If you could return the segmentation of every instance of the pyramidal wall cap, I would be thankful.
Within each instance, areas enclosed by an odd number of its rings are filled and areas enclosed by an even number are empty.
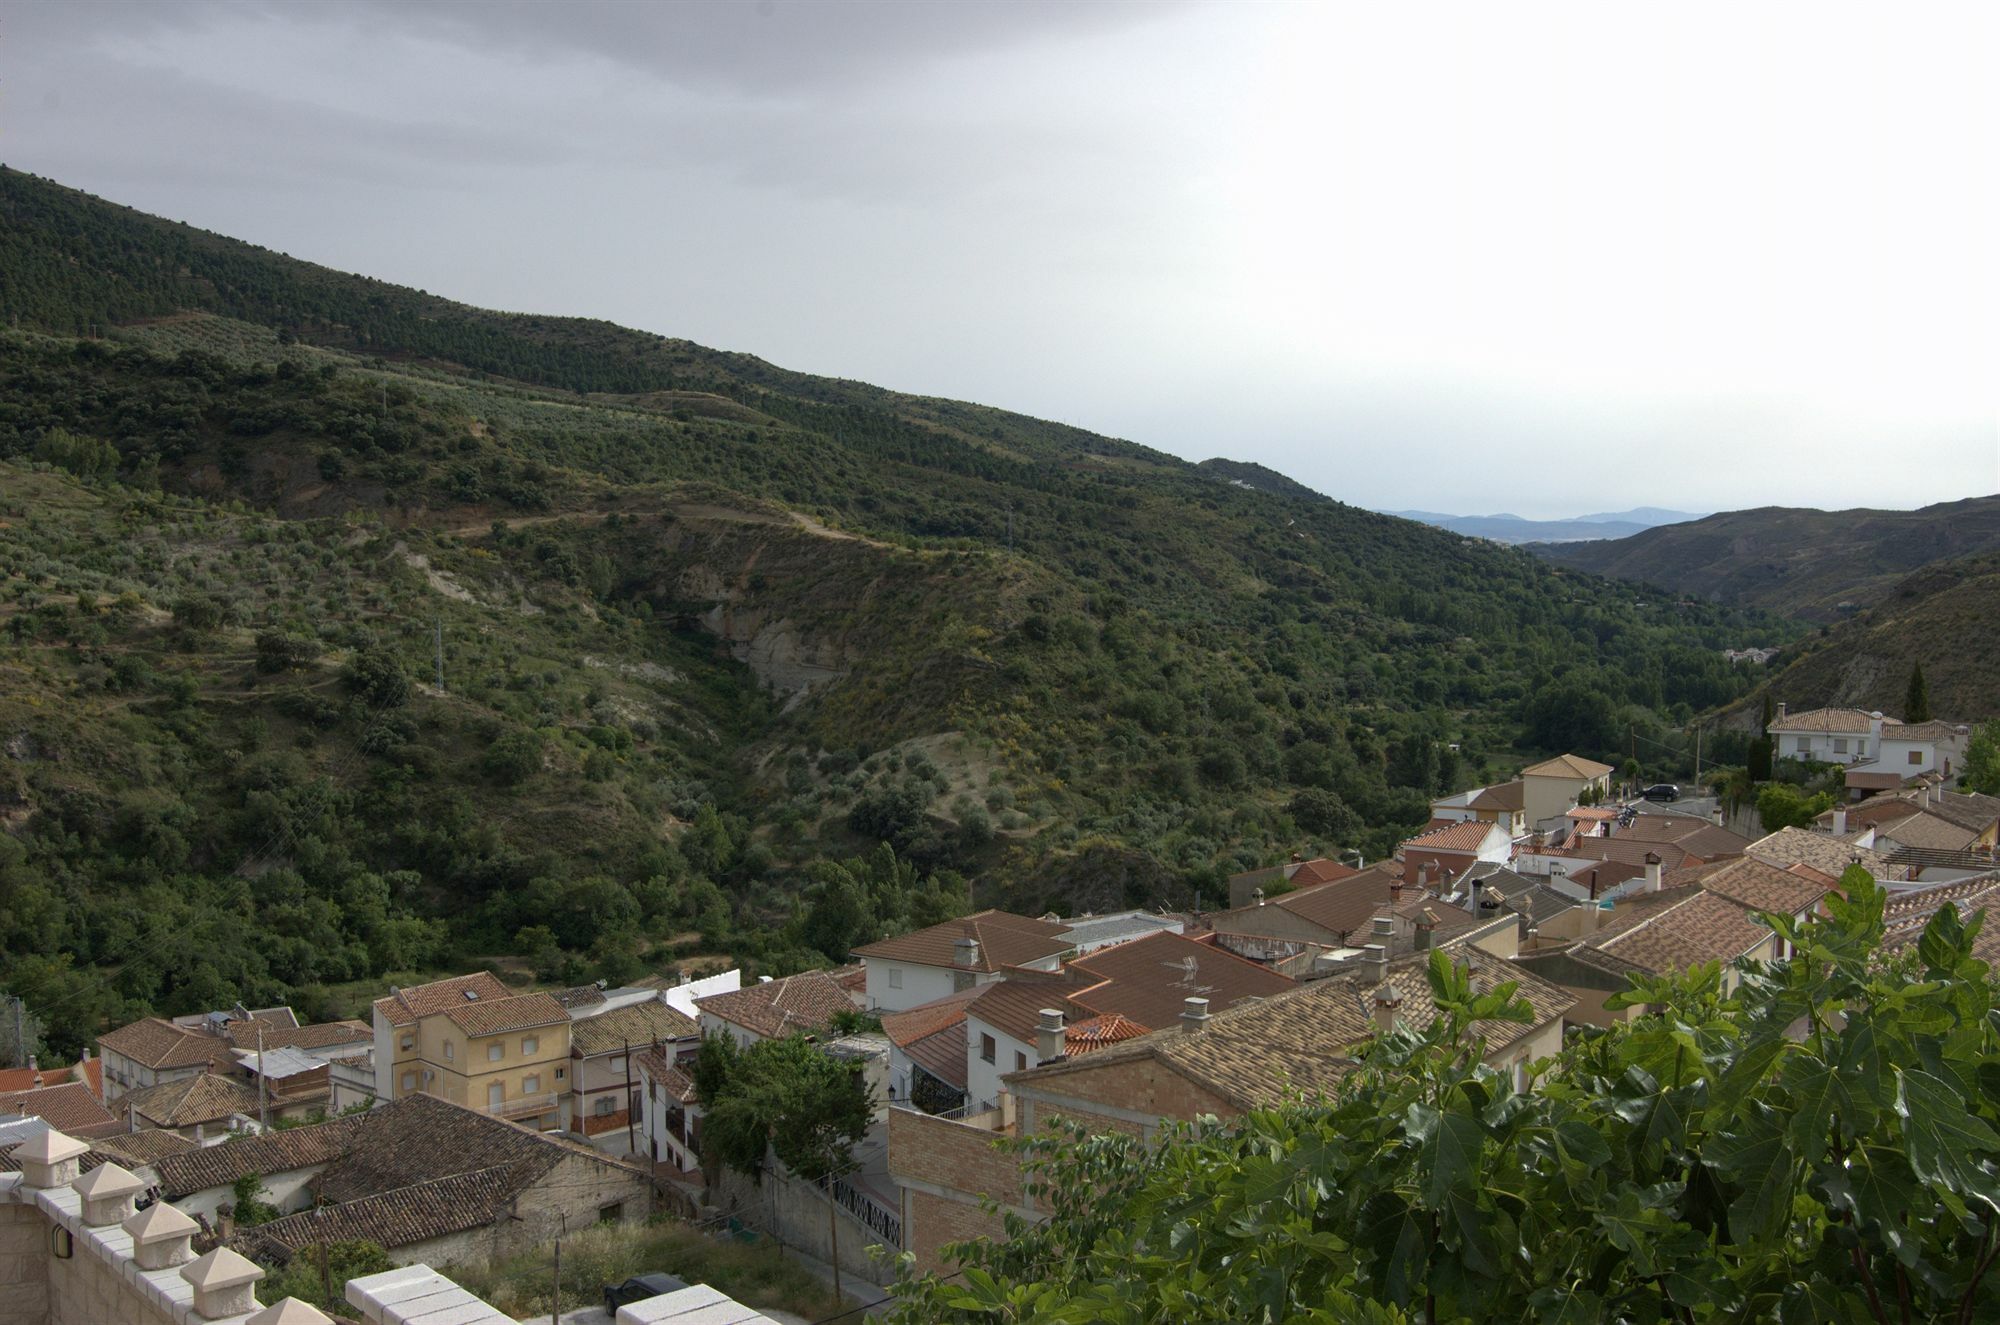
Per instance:
[[[135,1243],[147,1243],[178,1236],[189,1236],[200,1230],[197,1222],[162,1199],[124,1221],[122,1227],[133,1236]]]
[[[287,1297],[281,1301],[265,1308],[248,1317],[242,1325],[331,1325],[331,1318],[312,1306],[293,1297]]]
[[[267,1271],[227,1247],[218,1247],[182,1268],[180,1273],[199,1293],[219,1290],[254,1282],[264,1277]]]
[[[145,1182],[119,1164],[107,1162],[87,1173],[72,1184],[72,1189],[87,1200],[112,1198],[136,1193],[144,1189]]]
[[[16,1149],[13,1156],[16,1163],[27,1164],[55,1165],[82,1156],[90,1149],[89,1144],[51,1129],[29,1140]]]

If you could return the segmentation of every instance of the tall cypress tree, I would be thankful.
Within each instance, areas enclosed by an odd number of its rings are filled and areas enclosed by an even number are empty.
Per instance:
[[[1927,681],[1919,661],[1913,665],[1906,694],[1904,721],[1911,723],[1919,723],[1931,720],[1931,712]]]

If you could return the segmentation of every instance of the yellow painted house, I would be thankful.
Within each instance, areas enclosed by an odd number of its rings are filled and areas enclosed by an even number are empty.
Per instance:
[[[564,1006],[547,993],[516,994],[490,973],[484,972],[397,990],[373,1003],[377,1096],[385,1101],[423,1093],[544,1130],[560,1130],[569,1111],[571,1020]]]

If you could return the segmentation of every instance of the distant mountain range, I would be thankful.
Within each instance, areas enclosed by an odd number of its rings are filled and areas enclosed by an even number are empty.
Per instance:
[[[1840,511],[1771,507],[1716,514],[1692,522],[1654,528],[1614,542],[1544,546],[1535,550],[1551,562],[1616,578],[1640,581],[1710,601],[1757,607],[1816,622],[1832,621],[1884,600],[1914,570],[1950,559],[2000,551],[2000,495],[1929,506],[1913,511],[1862,509]]]
[[[1592,514],[1561,520],[1532,520],[1508,512],[1476,517],[1417,510],[1388,511],[1384,513],[1425,523],[1464,535],[1504,543],[1558,543],[1622,539],[1656,527],[1701,519],[1701,514],[1654,507],[1639,507],[1624,511]]]

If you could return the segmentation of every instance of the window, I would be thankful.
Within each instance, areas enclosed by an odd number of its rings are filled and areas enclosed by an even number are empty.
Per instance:
[[[1845,754],[1848,750],[1848,742],[1847,738],[1841,737],[1835,737],[1833,743],[1833,748],[1835,753],[1840,754]]]
[[[1018,1071],[1026,1069],[1028,1065],[1025,1053],[1016,1050],[1015,1056],[1015,1069]]]
[[[505,1100],[505,1092],[503,1083],[496,1082],[489,1085],[487,1098],[489,1108],[501,1106]]]
[[[539,1074],[532,1074],[525,1077],[522,1082],[522,1090],[524,1094],[535,1094],[540,1092],[541,1083]]]
[[[444,1040],[444,1055],[447,1060],[455,1060],[455,1043],[449,1039]]]
[[[888,968],[887,980],[889,988],[901,989],[903,985],[903,972],[901,968]]]
[[[401,1051],[406,1052],[412,1051],[415,1047],[416,1039],[415,1035],[403,1035],[400,1039],[400,1047]]]
[[[980,1056],[983,1061],[990,1064],[995,1063],[997,1047],[993,1035],[982,1033],[980,1037]]]
[[[601,1096],[595,1102],[593,1108],[594,1113],[599,1117],[608,1116],[614,1112],[615,1101],[610,1096]]]
[[[1907,762],[1911,765],[1918,765],[1922,763],[1922,752],[1919,750],[1911,750],[1908,754]]]
[[[487,1055],[488,1061],[501,1061],[504,1057],[504,1045],[497,1042],[488,1046]]]
[[[400,1079],[400,1089],[406,1093],[414,1091],[416,1082],[414,1072],[403,1072]]]
[[[600,1208],[597,1213],[597,1223],[616,1223],[621,1221],[623,1217],[623,1208],[622,1203],[616,1203]]]
[[[554,1069],[554,1076],[557,1081],[562,1081],[566,1079],[566,1068],[559,1066]]]
[[[532,1056],[538,1052],[539,1043],[537,1036],[525,1036],[521,1044],[521,1053],[525,1056]]]

